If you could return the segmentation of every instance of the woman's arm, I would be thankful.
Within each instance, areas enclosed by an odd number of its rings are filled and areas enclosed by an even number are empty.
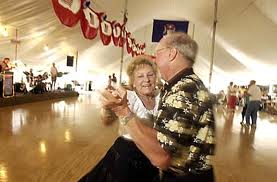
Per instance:
[[[156,130],[145,125],[136,117],[135,117],[129,121],[126,125],[126,128],[129,133],[140,150],[144,153],[154,166],[155,166],[161,169],[166,170],[170,165],[171,161],[171,157],[169,153],[163,149],[157,139],[157,132]]]

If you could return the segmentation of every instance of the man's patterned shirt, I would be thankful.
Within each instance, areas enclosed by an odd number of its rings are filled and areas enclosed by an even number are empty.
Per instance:
[[[162,147],[170,153],[172,158],[171,165],[169,168],[170,171],[181,175],[188,173],[200,173],[203,171],[211,169],[211,157],[214,153],[215,145],[215,123],[213,113],[213,98],[197,75],[193,71],[192,69],[185,69],[179,73],[164,86],[161,95],[161,100],[159,105],[159,109],[154,128],[158,131],[157,137]]]

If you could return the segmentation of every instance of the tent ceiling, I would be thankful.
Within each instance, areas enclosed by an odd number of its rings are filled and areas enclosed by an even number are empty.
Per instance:
[[[15,29],[18,29],[18,34],[20,42],[18,50],[18,58],[30,67],[41,69],[45,68],[49,69],[51,63],[56,62],[61,68],[65,63],[66,55],[73,54],[78,50],[79,54],[79,67],[82,71],[96,74],[103,71],[106,72],[119,70],[120,49],[111,45],[109,46],[103,46],[99,38],[92,40],[88,40],[84,39],[79,24],[72,28],[66,27],[60,23],[53,10],[51,0],[7,0],[0,2],[0,23],[6,27],[9,33],[9,37],[4,37],[0,35],[0,57],[9,57],[14,59],[15,55],[15,44],[11,43],[11,39],[15,39]],[[215,50],[214,67],[214,83],[218,80],[229,82],[231,80],[241,80],[247,82],[251,79],[255,79],[269,82],[276,81],[276,75],[275,71],[277,68],[275,61],[277,56],[275,49],[277,46],[277,0],[219,0],[217,29]],[[210,56],[214,1],[210,0],[154,0],[150,1],[144,0],[139,1],[128,0],[128,22],[127,27],[130,32],[132,32],[137,41],[141,43],[146,42],[148,53],[152,53],[156,44],[151,43],[152,25],[153,19],[173,19],[182,20],[186,19],[195,25],[195,30],[194,37],[200,46],[200,51],[195,69],[205,81],[208,77]],[[92,1],[95,10],[106,12],[108,19],[121,22],[122,18],[124,4],[124,0],[118,0],[114,1],[106,0]],[[42,48],[47,44],[50,50],[46,52]],[[190,26],[188,34],[192,34],[192,29]],[[126,55],[126,59],[130,56]]]

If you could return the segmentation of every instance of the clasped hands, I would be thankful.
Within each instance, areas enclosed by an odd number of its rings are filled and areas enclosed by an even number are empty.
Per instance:
[[[102,107],[103,108],[112,110],[117,116],[118,117],[125,117],[129,113],[131,112],[128,106],[127,93],[126,89],[125,89],[121,86],[120,85],[118,89],[107,89],[100,91],[100,100]]]

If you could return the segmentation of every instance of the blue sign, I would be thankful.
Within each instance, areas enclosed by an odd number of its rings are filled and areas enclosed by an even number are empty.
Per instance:
[[[187,33],[189,24],[189,21],[177,21],[159,20],[154,20],[153,23],[153,29],[152,38],[152,42],[159,42],[162,37],[167,34],[171,32],[177,31],[178,32],[183,32]]]

